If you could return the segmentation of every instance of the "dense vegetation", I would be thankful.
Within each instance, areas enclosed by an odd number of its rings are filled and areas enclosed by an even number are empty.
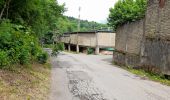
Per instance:
[[[60,30],[61,33],[69,32],[73,32],[77,31],[77,27],[78,19],[76,18],[64,16],[65,17],[60,18],[59,21],[59,27],[63,29]],[[97,30],[102,28],[106,28],[108,26],[106,24],[102,24],[94,22],[95,21],[80,20],[80,31],[86,31]]]
[[[58,5],[58,3],[54,0],[1,0],[0,3],[0,68],[1,68],[8,65],[17,64],[28,64],[36,60],[41,63],[45,63],[47,59],[47,54],[43,52],[43,51],[39,44],[42,40],[46,33],[50,32],[57,33],[56,31],[58,26],[57,22],[59,17],[61,17],[63,12],[64,12],[64,8],[63,5]]]
[[[110,14],[108,20],[109,23],[107,23],[115,29],[120,25],[124,24],[125,23],[135,21],[140,19],[144,17],[146,9],[147,0],[120,0],[115,4],[114,8],[111,8],[110,10]]]
[[[43,43],[52,44],[53,42],[53,38],[54,36],[58,36],[62,33],[66,32],[70,32],[77,31],[77,20],[76,18],[63,16],[63,12],[65,11],[64,5],[59,5],[56,0],[1,0],[0,3],[0,68],[10,65],[15,64],[28,64],[36,60],[41,63],[45,63],[47,59],[47,54],[43,52],[42,48],[41,48],[40,44],[45,44]],[[94,29],[97,29],[101,27],[105,27],[106,25],[95,23],[97,22],[90,22],[82,20],[81,21],[81,31],[86,31]]]

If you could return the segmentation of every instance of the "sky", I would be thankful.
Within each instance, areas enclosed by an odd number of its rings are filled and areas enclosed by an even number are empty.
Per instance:
[[[119,0],[57,0],[59,4],[61,4],[65,3],[65,8],[66,6],[67,10],[64,14],[64,15],[71,16],[77,18],[78,18],[79,13],[78,9],[79,9],[80,6],[81,8],[81,10],[80,15],[81,15],[80,19],[92,21],[95,21],[101,23],[106,23],[107,21],[107,20],[109,13],[109,8],[114,7],[114,4]]]

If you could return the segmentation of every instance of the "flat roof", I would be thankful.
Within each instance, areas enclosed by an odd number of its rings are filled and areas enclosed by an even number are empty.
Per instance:
[[[83,31],[85,32],[81,31],[77,32],[73,32],[63,33],[66,34],[74,34],[81,33],[79,34],[84,33],[89,33],[87,34],[98,33],[102,32],[105,33],[115,33],[112,31],[106,31],[102,30],[98,30],[96,31]]]

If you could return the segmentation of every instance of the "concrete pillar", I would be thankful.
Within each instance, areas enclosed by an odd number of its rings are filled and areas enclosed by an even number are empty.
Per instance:
[[[71,47],[69,43],[68,45],[68,51],[70,52],[71,51]]]
[[[79,53],[79,45],[76,45],[76,52]]]
[[[95,54],[98,55],[100,51],[98,40],[98,34],[99,33],[95,32],[96,38],[96,43]]]
[[[96,46],[95,50],[95,54],[98,55],[100,53],[100,49],[99,46]]]

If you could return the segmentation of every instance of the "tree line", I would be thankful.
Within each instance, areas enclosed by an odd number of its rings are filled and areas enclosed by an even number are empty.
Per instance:
[[[40,45],[41,40],[47,32],[52,32],[56,31],[58,18],[62,16],[63,12],[65,11],[64,6],[65,5],[59,5],[56,0],[1,0],[0,3],[0,68],[2,68],[15,64],[19,64],[26,65],[32,63],[36,61],[40,63],[45,63],[47,59],[47,53],[45,53]]]
[[[74,32],[78,31],[78,27],[77,29],[78,23],[78,19],[73,17],[63,16],[63,17],[59,19],[59,27],[62,28],[61,33],[70,32]],[[80,31],[86,31],[99,30],[99,29],[108,27],[107,24],[98,23],[93,21],[84,20],[80,20]]]

